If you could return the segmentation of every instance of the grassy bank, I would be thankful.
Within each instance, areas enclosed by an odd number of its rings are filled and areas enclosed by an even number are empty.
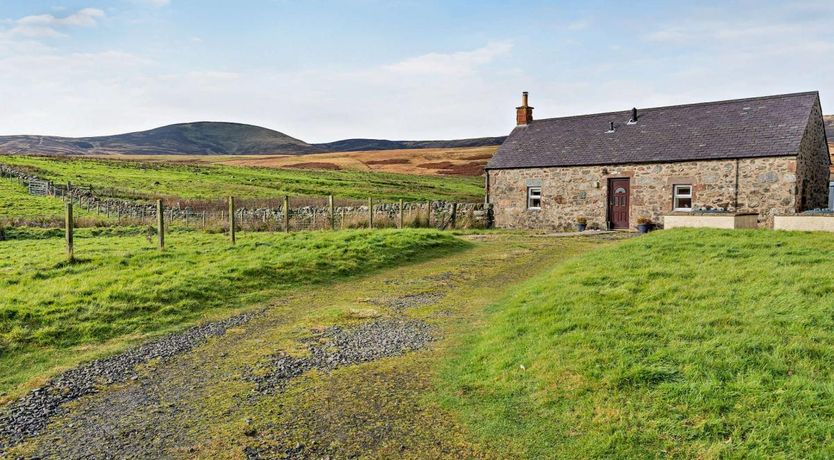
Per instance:
[[[487,327],[471,336],[442,371],[443,406],[456,412],[479,438],[507,456],[538,458],[606,458],[831,457],[834,426],[834,277],[834,235],[759,231],[673,230],[643,237],[578,258],[526,282],[494,306]]]
[[[371,197],[381,199],[480,201],[483,195],[483,180],[478,177],[438,177],[354,171],[314,171],[218,165],[173,164],[169,163],[86,159],[13,156],[1,156],[0,163],[27,168],[43,178],[61,184],[69,182],[77,185],[92,186],[97,190],[110,189],[117,196],[121,190],[127,197],[138,193],[150,196],[175,197],[186,199],[214,199],[227,197],[277,199],[284,195],[299,196],[325,196],[331,193],[342,198],[364,198]]]
[[[242,234],[236,247],[230,246],[223,235],[208,235],[195,232],[170,235],[165,252],[160,254],[144,236],[100,236],[85,238],[81,234],[76,241],[76,253],[81,260],[72,264],[65,263],[61,238],[13,240],[0,243],[0,370],[0,392],[11,389],[34,376],[48,373],[57,366],[77,361],[80,355],[92,354],[169,330],[181,328],[206,316],[228,315],[231,311],[264,304],[298,286],[329,282],[370,271],[440,254],[462,247],[463,243],[449,235],[435,231],[405,230],[401,231],[374,231],[312,232],[293,234]]]

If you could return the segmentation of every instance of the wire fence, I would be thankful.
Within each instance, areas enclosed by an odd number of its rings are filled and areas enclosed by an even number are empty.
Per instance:
[[[292,231],[363,228],[425,227],[443,229],[487,228],[492,226],[492,216],[489,208],[482,203],[462,203],[442,201],[375,201],[371,198],[364,199],[333,197],[284,197],[272,199],[237,199],[234,211],[235,228],[239,230],[258,231]],[[0,176],[16,180],[27,187],[29,194],[58,197],[86,211],[87,217],[76,217],[79,226],[110,225],[114,222],[121,225],[154,225],[158,220],[157,203],[140,200],[117,198],[101,194],[101,189],[70,184],[56,184],[41,179],[29,172],[0,164]],[[228,201],[223,199],[205,200],[164,199],[163,213],[165,221],[170,225],[200,228],[211,231],[228,231],[230,220]],[[6,218],[5,225],[53,226],[62,222],[61,217],[30,219],[22,222]]]

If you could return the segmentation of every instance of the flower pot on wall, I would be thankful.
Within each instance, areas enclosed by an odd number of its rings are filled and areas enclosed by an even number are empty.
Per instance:
[[[639,224],[638,223],[637,228],[640,234],[644,234],[647,233],[652,230],[653,224],[649,223],[644,223],[646,224]]]
[[[587,226],[587,224],[581,223],[577,223],[576,225],[578,233],[579,232],[583,232],[586,230]]]

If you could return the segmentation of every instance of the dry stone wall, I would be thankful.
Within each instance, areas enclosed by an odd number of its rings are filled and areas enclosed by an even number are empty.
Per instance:
[[[38,192],[70,200],[83,208],[105,216],[129,220],[155,221],[156,207],[154,203],[101,197],[88,187],[57,185],[47,182],[28,172],[0,164],[0,177],[12,178],[24,185],[43,184],[43,187],[37,187]],[[432,227],[443,229],[460,228],[483,228],[491,225],[491,217],[484,203],[458,203],[443,201],[407,202],[403,204],[404,223],[411,226]],[[326,206],[292,206],[292,198],[289,210],[291,230],[361,227],[367,226],[370,214],[368,205],[333,206],[335,224],[331,224],[330,208]],[[197,209],[174,202],[165,202],[165,218],[170,221],[177,221],[196,224],[227,220],[227,207],[222,204],[218,207],[213,203],[204,203]],[[252,208],[238,207],[235,211],[237,222],[242,223],[280,224],[284,222],[284,210],[282,206]],[[393,227],[398,225],[400,209],[399,203],[374,203],[373,208],[374,227]]]

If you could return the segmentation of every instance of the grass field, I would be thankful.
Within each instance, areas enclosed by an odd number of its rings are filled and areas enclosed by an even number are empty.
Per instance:
[[[445,365],[439,385],[444,407],[457,412],[473,433],[503,456],[519,458],[830,458],[834,453],[834,282],[834,235],[764,231],[671,230],[646,236],[588,254],[542,274],[519,287],[493,306],[484,330],[473,334]]]
[[[26,187],[18,184],[15,180],[0,178],[0,224],[5,220],[13,221],[18,220],[45,220],[63,218],[65,206],[62,200],[52,197],[35,196],[28,194]],[[83,210],[79,209],[76,214],[83,216],[88,214]]]
[[[171,329],[179,329],[208,315],[228,316],[234,311],[259,305],[287,294],[287,290],[300,286],[333,281],[377,269],[433,256],[460,248],[465,244],[448,234],[430,230],[315,232],[289,234],[241,234],[237,246],[230,246],[223,235],[208,235],[195,232],[170,234],[165,252],[161,253],[142,236],[89,236],[97,229],[84,229],[76,238],[77,263],[65,263],[61,238],[12,240],[0,243],[0,369],[0,394],[36,376],[50,375],[56,367],[76,362],[122,344],[132,343]]]
[[[70,182],[77,185],[91,185],[99,190],[111,188],[131,196],[137,192],[155,197],[175,197],[187,199],[212,199],[228,197],[277,199],[284,195],[299,196],[325,196],[332,193],[338,197],[388,199],[481,201],[483,194],[483,180],[478,177],[438,177],[352,171],[316,171],[217,165],[65,158],[2,156],[0,162],[30,169],[43,178],[58,183]]]

